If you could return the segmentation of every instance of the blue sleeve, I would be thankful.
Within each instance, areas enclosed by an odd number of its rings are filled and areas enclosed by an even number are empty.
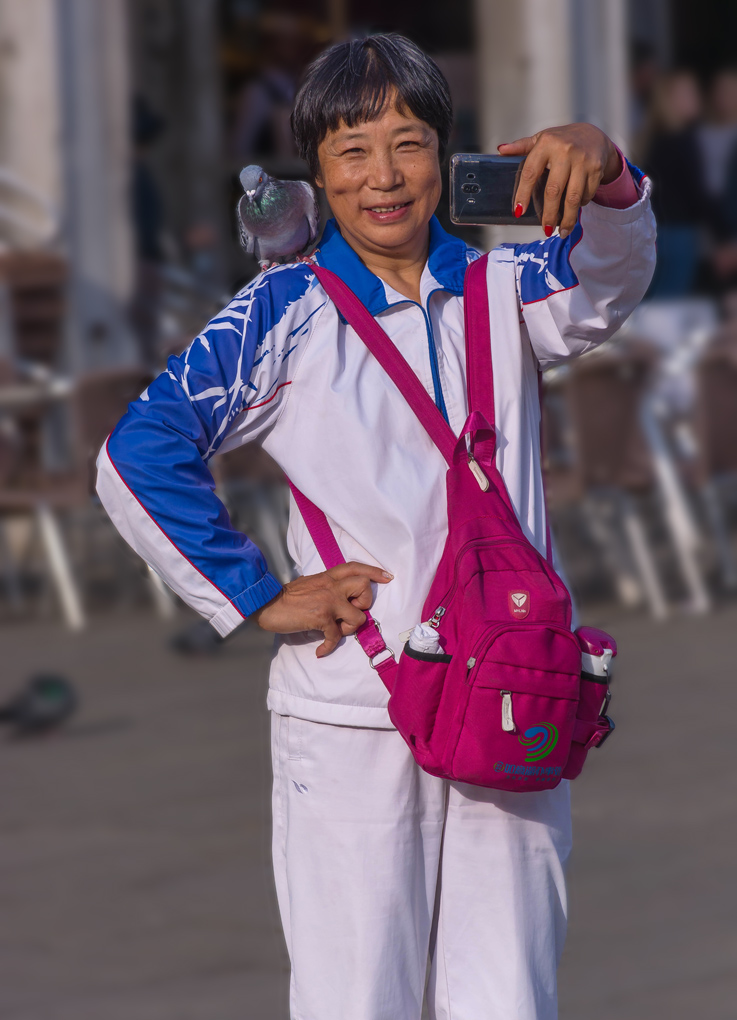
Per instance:
[[[239,295],[198,336],[183,355],[170,358],[167,368],[128,410],[111,435],[98,460],[98,493],[120,533],[183,599],[209,619],[224,634],[279,593],[282,585],[269,573],[262,553],[246,536],[233,528],[224,506],[217,496],[208,463],[237,419],[247,415],[250,403],[260,406],[255,412],[264,428],[279,411],[280,381],[288,382],[293,313],[315,279],[304,265],[282,273],[266,274]]]

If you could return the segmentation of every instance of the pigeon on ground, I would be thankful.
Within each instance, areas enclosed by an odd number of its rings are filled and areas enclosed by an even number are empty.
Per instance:
[[[258,165],[249,165],[240,172],[240,181],[245,193],[240,199],[237,206],[240,242],[246,252],[254,254],[263,270],[276,262],[286,262],[303,253],[313,245],[317,237],[319,213],[315,192],[308,182],[279,180],[271,177]]]
[[[19,693],[0,706],[0,723],[9,723],[20,737],[44,733],[61,725],[75,712],[78,706],[78,698],[75,690],[68,680],[61,676],[41,674],[32,678]]]

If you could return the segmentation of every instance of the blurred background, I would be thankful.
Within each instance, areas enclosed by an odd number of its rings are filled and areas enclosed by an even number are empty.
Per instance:
[[[307,178],[289,133],[289,113],[305,64],[331,42],[379,31],[402,31],[431,53],[452,85],[456,118],[450,151],[493,151],[497,143],[573,119],[596,122],[654,179],[659,264],[647,298],[604,350],[546,373],[544,408],[549,505],[560,559],[585,622],[610,628],[621,643],[612,709],[619,730],[573,787],[576,845],[571,867],[571,929],[561,972],[561,1017],[732,1020],[737,989],[737,888],[731,872],[735,836],[734,663],[737,616],[737,4],[725,0],[404,0],[0,0],[0,648],[0,945],[0,1015],[6,1020],[236,1020],[287,1020],[287,967],[270,872],[268,723],[265,700],[270,639],[247,625],[223,643],[126,549],[93,495],[94,456],[127,404],[259,268],[238,246],[234,214],[240,167],[256,161],[278,178]],[[285,544],[285,487],[280,471],[260,451],[247,449],[212,461],[219,491],[238,526],[255,539],[282,581],[293,575]],[[479,246],[536,236],[531,228],[491,228],[463,233]],[[438,215],[451,229],[444,197]]]

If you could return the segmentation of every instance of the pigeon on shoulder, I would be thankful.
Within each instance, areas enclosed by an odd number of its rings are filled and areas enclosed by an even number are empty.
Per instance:
[[[242,170],[239,179],[245,193],[236,205],[241,247],[248,253],[254,254],[263,270],[273,263],[289,261],[308,250],[317,239],[319,212],[315,193],[311,185],[303,181],[289,181],[272,178],[259,165],[249,165]]]

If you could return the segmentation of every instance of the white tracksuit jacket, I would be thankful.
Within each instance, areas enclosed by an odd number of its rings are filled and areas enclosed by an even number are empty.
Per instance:
[[[254,545],[231,526],[207,466],[210,457],[251,441],[259,442],[301,490],[327,514],[345,558],[379,565],[395,575],[393,582],[377,586],[373,615],[380,621],[387,645],[400,652],[399,634],[417,624],[446,536],[445,462],[389,378],[337,311],[305,262],[270,269],[242,290],[133,405],[99,455],[98,494],[121,534],[187,603],[192,605],[224,636],[281,589]],[[655,226],[649,203],[650,181],[630,166],[641,198],[626,210],[588,204],[570,237],[499,247],[490,254],[488,269],[497,438],[497,463],[525,533],[541,552],[545,546],[545,516],[539,444],[538,370],[581,354],[608,339],[641,300],[653,274]],[[337,272],[377,318],[458,434],[467,416],[462,294],[464,270],[479,253],[445,232],[433,218],[428,261],[421,280],[422,304],[414,303],[371,274],[330,221],[315,256],[318,263]],[[311,633],[280,637],[270,673],[269,707],[277,712],[319,722],[391,728],[386,706],[388,694],[356,640],[347,637],[329,657],[314,657],[323,635]],[[301,574],[325,569],[293,502],[288,546]]]

